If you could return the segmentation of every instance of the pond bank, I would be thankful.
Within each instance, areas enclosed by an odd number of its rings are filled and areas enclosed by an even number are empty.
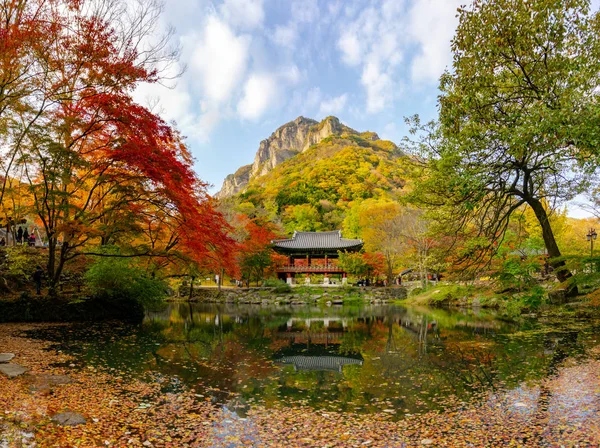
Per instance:
[[[404,300],[407,296],[407,289],[400,287],[340,287],[300,286],[289,288],[285,287],[261,288],[222,288],[220,292],[217,288],[201,287],[195,288],[190,302],[219,303],[264,304],[269,303],[302,305],[306,304],[321,303],[339,304],[351,302],[370,303],[386,303],[393,300]],[[177,300],[187,299],[188,291],[181,291],[180,299],[170,299]]]
[[[480,282],[475,284],[440,283],[436,285],[430,285],[426,288],[416,288],[410,291],[409,295],[403,303],[410,306],[424,306],[469,309],[492,309],[509,318],[516,318],[524,314],[541,313],[561,313],[565,310],[588,310],[583,312],[595,313],[600,312],[599,305],[590,299],[590,294],[567,299],[564,290],[557,290],[553,289],[556,285],[552,283],[537,286],[518,292],[498,292],[492,283]]]
[[[19,297],[5,298],[0,299],[0,323],[5,322],[71,322],[112,320],[116,319],[126,321],[140,322],[144,316],[144,307],[134,300],[116,300],[84,297],[80,298],[72,296],[61,296],[54,298],[42,295],[38,296],[25,293]]]

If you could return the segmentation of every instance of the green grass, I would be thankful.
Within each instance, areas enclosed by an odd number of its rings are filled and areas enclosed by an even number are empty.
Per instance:
[[[408,298],[402,301],[403,303],[430,305],[458,304],[466,301],[469,302],[480,292],[480,289],[470,285],[448,284],[439,284],[435,285],[431,285],[426,288],[417,288],[411,291]]]

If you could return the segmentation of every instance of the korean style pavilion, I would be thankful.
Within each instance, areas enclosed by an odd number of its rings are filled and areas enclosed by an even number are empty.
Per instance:
[[[278,278],[284,279],[291,284],[298,276],[303,277],[307,284],[310,280],[310,274],[324,274],[325,283],[329,283],[329,278],[333,275],[340,278],[342,283],[346,283],[346,272],[337,265],[338,251],[357,252],[363,247],[363,240],[342,238],[341,230],[325,232],[303,232],[295,231],[291,239],[272,240],[273,248],[276,252],[288,256],[288,264],[277,267]]]

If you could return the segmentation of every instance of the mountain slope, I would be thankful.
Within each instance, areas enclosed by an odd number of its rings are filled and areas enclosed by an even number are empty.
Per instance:
[[[382,201],[398,199],[403,193],[410,161],[393,142],[378,139],[377,134],[371,132],[359,133],[340,124],[338,132],[321,139],[288,158],[276,164],[262,175],[250,176],[242,191],[225,200],[225,203],[250,216],[264,216],[282,224],[289,233],[295,230],[332,230],[342,228],[347,217],[366,200]],[[333,116],[323,121],[338,122]],[[318,135],[318,129],[313,128],[312,135]]]
[[[278,128],[271,136],[260,143],[253,163],[241,167],[233,174],[227,176],[220,191],[215,195],[218,199],[231,196],[243,190],[248,184],[251,179],[267,174],[273,168],[292,157],[307,150],[311,146],[332,135],[346,133],[357,133],[343,124],[335,117],[328,117],[319,122],[302,116]]]

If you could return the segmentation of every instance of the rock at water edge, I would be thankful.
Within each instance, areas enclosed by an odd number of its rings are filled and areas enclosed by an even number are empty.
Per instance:
[[[15,356],[14,354],[10,353],[0,353],[0,363],[7,363],[11,361]]]
[[[75,426],[86,423],[86,419],[81,414],[73,412],[64,412],[62,413],[56,414],[52,416],[51,420],[56,423],[63,426]]]
[[[27,370],[26,368],[17,364],[0,364],[0,372],[7,376],[7,377],[12,378],[19,376],[25,373]]]

